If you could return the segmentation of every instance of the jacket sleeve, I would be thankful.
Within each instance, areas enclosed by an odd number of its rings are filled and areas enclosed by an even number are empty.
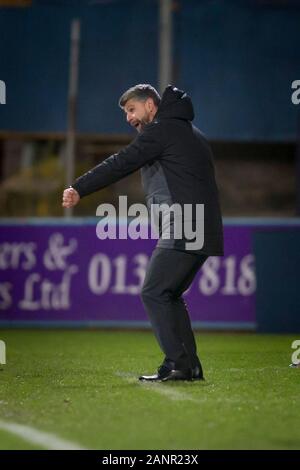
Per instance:
[[[160,157],[163,151],[163,147],[160,124],[158,123],[152,123],[147,125],[144,131],[136,137],[134,141],[119,152],[110,156],[101,163],[77,179],[72,186],[79,194],[81,198],[114,183],[132,173],[146,164]]]

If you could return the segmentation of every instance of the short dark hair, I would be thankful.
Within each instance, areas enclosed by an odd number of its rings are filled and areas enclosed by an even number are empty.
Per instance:
[[[159,94],[155,88],[149,84],[139,84],[130,88],[122,94],[119,100],[119,106],[124,109],[125,103],[131,99],[135,99],[141,101],[145,101],[149,98],[152,98],[155,105],[158,106],[161,99]]]

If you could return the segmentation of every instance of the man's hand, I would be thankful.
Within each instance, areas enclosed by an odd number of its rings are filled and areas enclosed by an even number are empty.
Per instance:
[[[63,201],[62,206],[66,208],[70,208],[73,207],[79,203],[80,197],[77,191],[73,188],[68,188],[64,190],[63,195]]]

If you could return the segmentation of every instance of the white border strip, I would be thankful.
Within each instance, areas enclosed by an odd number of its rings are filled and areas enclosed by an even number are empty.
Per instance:
[[[31,443],[45,448],[49,450],[84,450],[84,448],[74,443],[60,438],[53,434],[48,433],[35,429],[31,427],[15,423],[0,421],[0,429],[6,431],[19,437],[26,441]]]

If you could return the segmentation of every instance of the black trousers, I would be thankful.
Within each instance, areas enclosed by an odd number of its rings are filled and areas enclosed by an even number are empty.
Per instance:
[[[195,367],[198,363],[197,350],[195,339],[192,329],[187,307],[182,297],[183,292],[189,287],[198,271],[206,260],[208,256],[170,249],[156,248],[153,253],[149,263],[142,290],[141,295],[144,306],[148,315],[157,340],[165,356],[164,363],[166,365],[171,364],[177,368]]]

